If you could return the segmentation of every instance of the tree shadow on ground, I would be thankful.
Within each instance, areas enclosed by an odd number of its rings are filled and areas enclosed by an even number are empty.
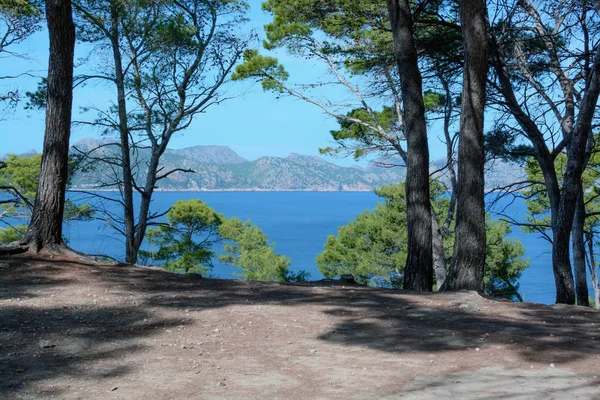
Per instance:
[[[144,303],[134,306],[112,306],[108,307],[89,305],[55,306],[47,305],[51,293],[68,293],[78,286],[77,280],[58,277],[65,267],[56,267],[52,261],[44,260],[39,265],[22,267],[8,274],[6,269],[0,270],[0,357],[0,398],[6,398],[19,391],[23,386],[57,376],[82,377],[101,379],[127,374],[130,367],[118,361],[132,352],[145,351],[144,346],[139,344],[139,339],[150,336],[159,328],[178,326],[182,322],[174,319],[154,319],[149,323]],[[50,388],[46,389],[44,396],[61,395]],[[31,300],[40,300],[32,306]],[[24,300],[30,300],[27,305],[23,305]]]
[[[482,298],[472,293],[424,294],[341,285],[333,282],[285,285],[251,282],[203,279],[196,275],[178,275],[154,269],[76,263],[63,260],[24,256],[11,258],[12,268],[0,270],[0,322],[0,360],[0,373],[3,379],[0,385],[0,397],[16,393],[26,384],[59,376],[86,377],[100,379],[129,373],[129,365],[117,361],[133,352],[146,351],[139,339],[152,336],[156,329],[178,326],[182,320],[155,316],[158,310],[209,310],[241,305],[316,306],[322,314],[335,319],[333,326],[320,334],[319,340],[340,345],[365,347],[388,353],[423,353],[450,352],[496,345],[512,346],[523,361],[566,364],[583,359],[597,358],[600,354],[600,313],[584,308],[500,303]],[[65,308],[46,303],[36,307],[21,305],[17,298],[45,301],[54,293],[77,290],[83,283],[114,296],[136,294],[137,298],[134,304],[103,306],[89,304]],[[57,395],[49,388],[48,395]]]
[[[197,277],[170,275],[149,277],[145,269],[129,270],[112,270],[105,277],[106,281],[120,285],[129,290],[140,290],[146,294],[145,303],[151,307],[183,308],[200,310],[247,304],[291,306],[309,304],[324,306],[323,313],[340,318],[334,328],[320,335],[320,339],[348,346],[364,346],[384,352],[423,352],[460,351],[470,348],[485,348],[494,345],[507,345],[516,347],[523,361],[564,363],[600,356],[600,313],[588,308],[568,306],[547,306],[533,303],[521,304],[486,299],[470,292],[435,294],[419,294],[394,290],[379,290],[362,287],[343,286],[335,282],[286,285],[224,280],[201,280]],[[486,310],[491,307],[495,308],[492,314]],[[435,307],[428,304],[436,301]]]
[[[496,345],[514,346],[523,361],[543,363],[566,363],[596,356],[600,355],[600,341],[595,337],[599,332],[593,324],[600,321],[598,313],[571,309],[560,309],[530,305],[523,307],[512,305],[502,314],[489,314],[479,308],[477,304],[466,299],[448,301],[445,307],[430,308],[425,304],[407,304],[403,301],[371,293],[372,302],[345,305],[343,311],[349,308],[355,311],[355,315],[340,321],[334,329],[322,335],[321,339],[354,346],[365,346],[387,352],[418,352],[429,353],[491,348]]]
[[[20,270],[21,274],[15,275],[5,276],[3,280],[3,284],[0,288],[0,301],[5,299],[24,298],[32,298],[38,296],[35,294],[42,286],[46,289],[54,286],[58,287],[67,286],[74,283],[67,279],[54,277],[60,273],[61,269],[50,265],[46,265],[42,268],[36,268],[32,269],[24,265]],[[8,264],[3,263],[0,267],[0,273],[6,270]]]

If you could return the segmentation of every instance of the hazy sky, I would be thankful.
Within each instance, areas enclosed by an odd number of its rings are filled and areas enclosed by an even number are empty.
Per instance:
[[[264,93],[258,84],[251,82],[243,82],[230,85],[227,93],[237,97],[218,106],[213,106],[204,114],[198,116],[190,128],[172,139],[170,148],[179,148],[197,145],[226,145],[244,157],[251,160],[266,155],[283,157],[293,152],[304,154],[317,155],[319,147],[331,145],[330,130],[337,128],[337,123],[316,107],[298,100],[285,97],[277,98],[274,93]],[[25,111],[21,108],[9,115],[4,115],[5,120],[0,122],[0,153],[21,153],[31,149],[41,151],[43,141],[44,113],[39,111]],[[48,45],[46,32],[42,31],[32,36],[30,40],[14,50],[28,54],[28,61],[11,58],[0,59],[0,76],[10,75],[29,70],[42,77],[47,69]],[[89,113],[82,116],[80,107],[91,107],[106,108],[114,97],[112,90],[106,86],[91,84],[84,88],[75,90],[73,120],[94,117]],[[280,51],[277,55],[290,73],[292,81],[307,83],[312,82],[326,72],[324,68],[305,60],[291,57]],[[262,37],[264,24],[270,21],[270,16],[263,13],[260,7],[261,0],[250,0],[251,10],[248,15],[250,19],[248,30],[254,29]],[[0,90],[18,87],[23,91],[35,89],[38,78],[23,78],[18,80],[0,81]],[[98,130],[88,126],[76,126],[73,130],[71,140],[72,144],[83,138],[100,136]],[[443,148],[432,138],[432,159],[443,156]],[[340,164],[349,165],[356,164],[351,158],[330,160]],[[85,47],[79,46],[75,57],[85,56]],[[335,97],[336,93],[329,91],[320,94],[321,98]],[[255,43],[254,47],[259,47],[261,43]]]

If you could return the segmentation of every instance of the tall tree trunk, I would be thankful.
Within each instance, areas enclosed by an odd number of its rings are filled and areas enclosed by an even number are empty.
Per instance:
[[[488,67],[487,52],[487,12],[484,0],[461,0],[459,4],[465,56],[463,78],[463,84],[458,161],[458,198],[456,222],[455,244],[449,286],[451,290],[469,289],[482,292],[484,288],[483,282],[486,252],[485,210],[484,197],[484,151],[483,140],[486,82]]]
[[[46,15],[50,44],[50,51],[48,73],[48,95],[46,111],[46,123],[41,170],[32,218],[24,239],[34,252],[44,248],[52,251],[58,251],[64,247],[62,236],[62,228],[68,168],[68,156],[72,108],[73,64],[75,41],[75,31],[70,0],[46,0]]]
[[[137,262],[138,251],[135,246],[135,227],[133,193],[133,180],[129,139],[129,128],[126,99],[125,82],[120,45],[120,32],[119,28],[120,18],[119,14],[121,7],[115,3],[111,3],[111,37],[110,37],[115,67],[115,81],[117,89],[117,98],[119,121],[119,126],[121,157],[122,185],[120,189],[123,200],[123,217],[125,232],[126,258],[126,263],[133,264]]]
[[[438,76],[445,92],[446,98],[444,114],[444,122],[443,129],[446,142],[446,154],[447,166],[450,178],[451,194],[448,210],[441,228],[436,219],[435,213],[432,207],[432,225],[433,237],[432,241],[434,261],[434,269],[438,292],[446,288],[448,269],[443,246],[443,241],[449,233],[451,224],[455,216],[455,210],[457,199],[457,180],[454,162],[454,157],[453,140],[450,133],[450,125],[454,106],[452,95],[449,84],[441,71]]]
[[[586,234],[586,238],[588,243],[589,259],[589,268],[593,287],[594,297],[594,304],[596,309],[600,309],[600,288],[598,278],[597,267],[595,263],[593,234],[590,230]]]
[[[413,24],[411,12],[408,0],[387,0],[394,41],[394,51],[399,70],[403,105],[404,109],[405,133],[407,140],[407,173],[406,182],[407,208],[408,238],[408,253],[404,276],[404,288],[410,290],[431,291],[433,286],[432,217],[429,188],[429,154],[422,88],[422,79],[418,64],[418,58],[413,37]]]
[[[449,233],[451,224],[454,219],[457,199],[457,179],[454,162],[454,156],[453,139],[450,133],[450,127],[453,109],[454,109],[453,98],[448,81],[444,77],[442,72],[438,76],[443,87],[446,98],[443,129],[446,143],[446,157],[450,179],[451,189],[451,196],[447,214],[443,224],[440,229],[443,237],[446,237]],[[437,285],[439,289],[441,286]]]
[[[554,230],[552,255],[556,286],[556,303],[575,304],[575,290],[569,255],[569,243],[576,207],[577,200],[579,196],[581,185],[581,178],[586,162],[587,153],[585,148],[592,133],[592,122],[600,91],[600,45],[595,51],[594,63],[589,77],[587,89],[583,98],[580,102],[579,113],[573,131],[570,143],[567,149],[567,162],[560,199],[559,212]]]
[[[536,159],[541,169],[550,204],[551,222],[553,236],[557,235],[558,223],[560,212],[560,206],[561,192],[555,168],[554,158],[548,148],[543,134],[532,119],[522,108],[515,95],[506,63],[494,36],[490,43],[494,61],[494,67],[500,83],[500,89],[506,101],[506,105],[533,145]],[[570,263],[559,266],[553,263],[553,270],[557,292],[565,293],[559,297],[575,298],[573,279]],[[552,241],[552,252],[566,253],[568,262],[569,240],[560,242]]]
[[[586,212],[585,207],[582,187],[580,186],[578,199],[577,200],[572,232],[573,261],[575,274],[577,305],[589,307],[589,295],[587,282],[586,263],[585,256],[586,252],[584,240],[584,234],[585,216]]]
[[[438,291],[443,286],[447,276],[447,267],[443,244],[444,237],[437,221],[435,213],[432,208],[432,248],[434,261],[433,262],[436,284]]]
[[[166,143],[169,141],[167,140],[160,145],[152,146],[151,152],[152,152],[150,161],[147,168],[147,176],[144,190],[141,196],[141,200],[134,244],[132,251],[136,260],[145,236],[150,216],[150,207],[153,193],[155,189],[157,180],[157,175],[159,167],[160,159],[166,149]]]
[[[552,259],[556,290],[556,303],[571,304],[575,304],[575,289],[573,275],[571,269],[569,247],[570,225],[568,222],[568,216],[564,212],[560,214],[558,220],[561,226],[561,230],[557,229],[553,234]],[[571,214],[570,220],[572,224],[573,219]]]

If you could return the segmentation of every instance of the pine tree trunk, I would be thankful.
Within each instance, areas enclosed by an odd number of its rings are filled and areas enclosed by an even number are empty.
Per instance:
[[[450,179],[451,191],[452,191],[448,210],[443,224],[440,228],[443,239],[447,236],[449,232],[451,224],[455,217],[455,211],[457,199],[457,178],[454,163],[454,155],[453,140],[450,133],[450,127],[452,115],[454,107],[453,103],[454,101],[453,96],[448,81],[440,74],[439,78],[442,84],[446,98],[443,129],[446,145],[446,161],[448,165],[448,170]],[[438,284],[438,288],[442,287]]]
[[[451,290],[467,289],[482,292],[484,288],[483,282],[486,252],[485,210],[484,197],[484,156],[483,137],[486,82],[488,68],[487,57],[487,12],[484,0],[462,0],[459,4],[465,56],[463,78],[463,84],[458,161],[458,198],[455,237],[455,244],[449,286]]]
[[[50,52],[48,74],[48,95],[46,111],[46,123],[41,170],[32,218],[24,239],[34,252],[44,248],[52,251],[57,251],[64,247],[62,236],[62,227],[67,180],[69,143],[71,122],[74,48],[75,44],[75,33],[70,0],[46,0],[46,15],[50,44]]]
[[[446,279],[447,273],[446,268],[447,268],[445,255],[443,245],[443,236],[442,234],[434,212],[432,211],[432,246],[434,261],[434,269],[436,284],[438,291],[442,288]]]
[[[533,145],[536,159],[542,171],[550,205],[552,231],[553,237],[557,237],[559,230],[559,222],[561,218],[561,191],[555,168],[554,160],[544,140],[544,136],[530,116],[525,112],[517,100],[514,92],[505,60],[499,49],[496,40],[491,40],[491,48],[494,58],[494,66],[506,104],[512,114]],[[572,273],[569,258],[569,240],[568,233],[566,240],[552,241],[553,269],[557,294],[557,302],[560,297],[562,302],[574,301],[575,295]],[[562,260],[560,266],[554,262],[555,257]]]
[[[147,175],[143,193],[141,197],[140,210],[139,208],[138,219],[134,244],[132,251],[136,261],[145,236],[148,225],[150,214],[150,207],[153,193],[155,189],[156,185],[160,159],[166,148],[166,144],[164,141],[162,145],[153,146],[151,152],[151,157],[147,167]]]
[[[585,208],[582,186],[580,186],[578,199],[577,200],[572,232],[573,261],[575,274],[577,305],[589,307],[589,296],[587,280],[585,253],[586,253],[584,238]]]
[[[120,7],[116,4],[112,2],[111,7],[111,43],[115,68],[115,80],[117,91],[121,158],[122,186],[123,208],[123,218],[125,231],[126,263],[133,264],[137,262],[138,251],[135,247],[135,227],[133,193],[133,179],[129,138],[129,126],[127,110],[125,83],[120,45],[120,29],[119,24],[120,20],[119,11]]]
[[[429,187],[429,156],[427,132],[422,91],[422,79],[418,64],[418,58],[413,37],[413,24],[411,12],[408,0],[387,0],[394,41],[394,51],[399,70],[402,98],[404,108],[405,134],[407,141],[407,168],[406,187],[408,238],[408,252],[407,261],[404,273],[404,288],[408,290],[431,291],[433,284],[433,268],[431,210]]]

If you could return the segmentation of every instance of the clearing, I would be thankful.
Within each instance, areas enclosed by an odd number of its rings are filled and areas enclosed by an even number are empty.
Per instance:
[[[0,398],[11,399],[139,399],[417,399],[440,398],[479,399],[600,399],[600,312],[585,308],[513,303],[488,299],[471,292],[430,294],[374,289],[332,282],[313,282],[306,284],[274,284],[206,279],[191,275],[178,275],[151,268],[83,263],[64,258],[28,254],[0,260]]]

